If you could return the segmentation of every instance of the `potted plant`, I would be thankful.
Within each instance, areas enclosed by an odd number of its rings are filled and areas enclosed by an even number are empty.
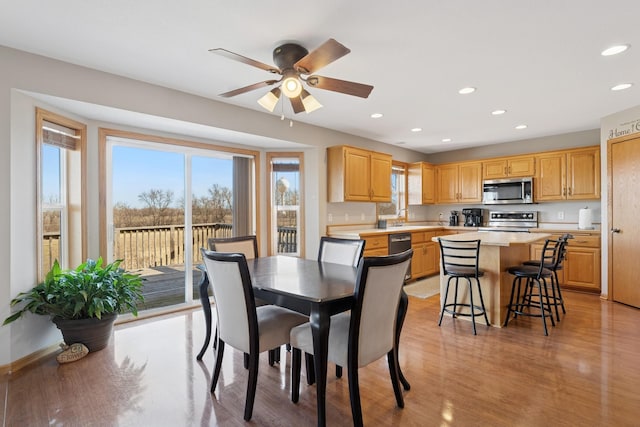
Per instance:
[[[91,352],[105,348],[111,335],[113,323],[119,313],[130,311],[133,315],[137,315],[137,303],[145,301],[142,292],[142,279],[139,275],[128,272],[119,267],[122,260],[117,260],[104,266],[101,257],[96,260],[89,259],[74,269],[62,270],[56,259],[52,268],[47,274],[45,280],[30,290],[19,294],[11,302],[11,307],[24,303],[21,309],[5,319],[3,325],[13,322],[27,312],[51,316],[52,320],[61,331],[65,342],[69,345],[82,342]]]

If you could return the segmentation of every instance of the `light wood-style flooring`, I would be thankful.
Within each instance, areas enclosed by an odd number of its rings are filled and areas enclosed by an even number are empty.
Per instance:
[[[396,408],[385,359],[361,369],[361,391],[365,426],[639,426],[640,420],[640,310],[623,305],[600,300],[598,296],[565,291],[568,313],[546,338],[539,319],[521,318],[502,329],[479,326],[477,335],[473,337],[469,321],[445,318],[442,327],[437,326],[439,298],[419,299],[411,297],[401,343],[401,365],[413,388],[405,394],[405,409]],[[286,353],[280,366],[268,367],[266,353],[261,356],[256,400],[252,422],[246,423],[242,420],[247,377],[241,354],[228,348],[216,395],[208,393],[213,360],[213,350],[199,363],[195,358],[205,333],[201,309],[117,326],[109,347],[71,364],[58,365],[53,357],[2,378],[0,382],[0,417],[3,426],[311,426],[315,425],[315,388],[302,381],[300,403],[290,402],[290,354]],[[328,426],[350,426],[351,422],[347,379],[335,379],[331,366],[327,394]]]

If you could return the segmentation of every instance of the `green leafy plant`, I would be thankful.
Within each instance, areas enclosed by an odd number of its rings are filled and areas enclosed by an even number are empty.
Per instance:
[[[11,302],[11,307],[24,303],[22,308],[5,319],[3,325],[13,322],[27,312],[66,319],[72,319],[101,318],[103,314],[130,312],[137,316],[137,304],[144,301],[142,290],[142,278],[137,274],[130,273],[119,267],[122,260],[117,260],[104,266],[101,257],[96,260],[90,259],[79,265],[76,269],[62,270],[56,259],[52,268],[47,274],[45,280],[30,290],[19,294]]]

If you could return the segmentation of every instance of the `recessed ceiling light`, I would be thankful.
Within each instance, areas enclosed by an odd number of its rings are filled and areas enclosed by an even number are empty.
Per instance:
[[[501,115],[507,112],[505,111],[507,110],[502,109],[498,109],[491,112],[492,115]]]
[[[445,142],[450,142],[453,140],[450,138],[444,138],[440,141],[447,143]]]
[[[527,125],[525,124],[521,124],[516,126],[515,125],[515,129],[522,130],[522,129],[526,129],[527,127]]]
[[[629,88],[634,84],[630,83],[621,83],[623,84],[619,84],[611,88],[612,91],[617,91],[624,90]]]
[[[412,128],[411,131],[412,132],[421,132],[423,129],[419,127],[414,127],[416,128]]]
[[[603,56],[610,56],[618,54],[623,52],[627,50],[630,46],[631,45],[625,44],[621,45],[618,45],[612,46],[602,51],[601,54]]]
[[[472,93],[476,91],[476,88],[474,87],[466,87],[461,89],[457,92],[460,94],[468,94]]]
[[[383,114],[381,113],[372,113],[370,117],[375,119],[383,117]]]

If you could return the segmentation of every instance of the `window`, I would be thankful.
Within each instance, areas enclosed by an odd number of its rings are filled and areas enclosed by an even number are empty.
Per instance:
[[[54,113],[38,108],[36,114],[37,169],[38,173],[37,186],[38,234],[38,277],[42,281],[56,259],[63,268],[70,268],[82,262],[87,254],[85,233],[86,227],[86,215],[84,205],[84,184],[86,180],[85,152],[86,140],[86,125]]]
[[[304,218],[303,211],[302,177],[303,165],[303,153],[267,153],[267,160],[269,171],[269,187],[268,192],[270,199],[268,206],[268,229],[269,255],[275,255],[279,254],[304,257],[304,244],[302,223]]]
[[[406,175],[406,164],[394,161],[392,167],[391,182],[392,198],[391,203],[377,203],[377,213],[378,217],[387,218],[392,217],[399,220],[406,220],[407,212],[406,188],[407,184]]]

